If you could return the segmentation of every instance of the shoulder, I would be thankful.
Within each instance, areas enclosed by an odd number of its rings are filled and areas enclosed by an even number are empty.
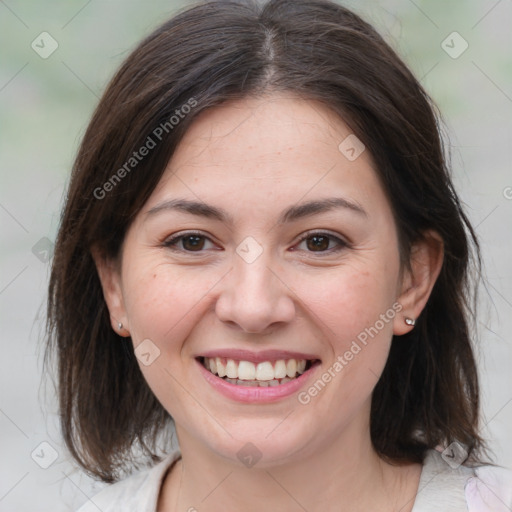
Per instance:
[[[512,470],[503,467],[487,466],[483,466],[475,469],[475,476],[470,478],[467,483],[465,490],[466,497],[468,501],[472,506],[471,510],[479,511],[508,512],[512,510]]]
[[[510,512],[512,508],[512,470],[488,465],[473,467],[457,464],[436,450],[429,450],[424,461],[417,495],[412,512],[429,512],[433,511],[452,512]]]
[[[180,456],[180,451],[174,451],[166,456],[163,460],[151,468],[135,473],[127,478],[106,487],[93,497],[88,500],[77,512],[98,512],[98,510],[105,512],[155,512],[162,480],[167,470]]]

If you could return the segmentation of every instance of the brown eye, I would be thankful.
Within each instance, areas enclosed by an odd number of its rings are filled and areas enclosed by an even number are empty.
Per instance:
[[[189,236],[183,237],[183,247],[185,250],[189,250],[193,251],[202,249],[204,245],[204,237],[193,235],[194,236]]]
[[[174,236],[167,240],[163,245],[168,248],[174,251],[183,252],[202,252],[205,248],[205,244],[209,239],[205,236],[201,234],[197,233],[184,233],[186,234]]]
[[[307,233],[300,241],[299,246],[304,243],[306,252],[323,253],[330,253],[338,251],[349,246],[348,243],[337,237],[328,233],[319,232],[317,233]],[[331,242],[334,242],[334,246],[330,247]]]
[[[329,241],[330,243],[329,237],[321,235],[313,235],[307,239],[307,246],[309,250],[315,251],[319,250],[322,251],[327,250],[329,246]]]

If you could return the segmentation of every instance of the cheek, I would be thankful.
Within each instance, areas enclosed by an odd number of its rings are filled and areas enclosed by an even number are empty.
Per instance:
[[[124,291],[126,311],[129,319],[132,337],[135,344],[144,339],[149,338],[159,345],[168,347],[175,340],[180,340],[191,330],[194,320],[194,312],[201,309],[207,291],[213,287],[218,280],[216,273],[210,269],[200,273],[190,271],[186,268],[178,268],[172,265],[147,259],[136,265],[127,265],[126,272],[127,279]]]
[[[185,392],[180,382],[184,382],[188,366],[184,366],[184,362],[190,364],[184,351],[189,345],[185,342],[198,323],[198,317],[204,313],[207,291],[212,288],[219,279],[211,269],[199,273],[167,264],[155,259],[146,258],[131,262],[127,262],[124,292],[126,311],[129,319],[131,336],[136,355],[138,346],[149,346],[143,350],[150,353],[152,360],[147,366],[142,358],[138,357],[139,366],[146,381],[162,405],[175,416],[183,421],[182,412],[189,407],[190,396]],[[149,339],[152,344],[147,345]]]
[[[317,408],[326,408],[324,412],[328,417],[336,411],[340,412],[341,417],[351,417],[369,397],[387,361],[393,330],[393,319],[397,312],[393,307],[396,297],[396,280],[398,273],[398,263],[392,269],[388,262],[386,269],[378,258],[372,259],[367,257],[354,260],[348,265],[327,271],[324,277],[317,276],[306,280],[301,279],[302,286],[300,294],[308,297],[307,304],[312,313],[311,317],[316,319],[315,324],[320,330],[330,357],[324,364],[324,377],[329,380],[327,393],[329,398],[317,402]]]
[[[297,281],[297,296],[306,298],[305,303],[318,320],[317,325],[324,329],[325,335],[331,339],[333,347],[337,350],[343,349],[362,332],[376,323],[382,315],[390,310],[395,298],[396,285],[393,277],[396,272],[390,269],[386,272],[382,272],[380,265],[371,265],[366,261],[358,264],[326,270],[324,274],[307,277],[302,276]],[[387,335],[392,332],[392,322],[388,321],[383,327],[380,321],[377,327]]]

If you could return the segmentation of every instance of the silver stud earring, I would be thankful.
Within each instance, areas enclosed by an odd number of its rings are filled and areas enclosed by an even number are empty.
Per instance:
[[[120,321],[118,324],[118,330],[122,330],[123,329],[123,325]]]
[[[415,319],[407,317],[405,318],[405,322],[407,325],[414,326],[415,326]]]

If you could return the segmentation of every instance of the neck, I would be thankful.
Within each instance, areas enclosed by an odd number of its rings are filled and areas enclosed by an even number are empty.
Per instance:
[[[220,456],[177,429],[182,457],[164,481],[158,512],[188,511],[217,512],[228,510],[243,510],[247,512],[259,512],[263,510],[291,510],[314,512],[345,511],[356,512],[371,509],[382,511],[392,510],[411,511],[417,490],[421,468],[420,464],[391,465],[381,460],[373,449],[368,428],[361,430],[361,425],[356,424],[334,439],[323,439],[323,448],[303,456],[298,452],[285,463],[258,468],[258,464],[250,468]]]

